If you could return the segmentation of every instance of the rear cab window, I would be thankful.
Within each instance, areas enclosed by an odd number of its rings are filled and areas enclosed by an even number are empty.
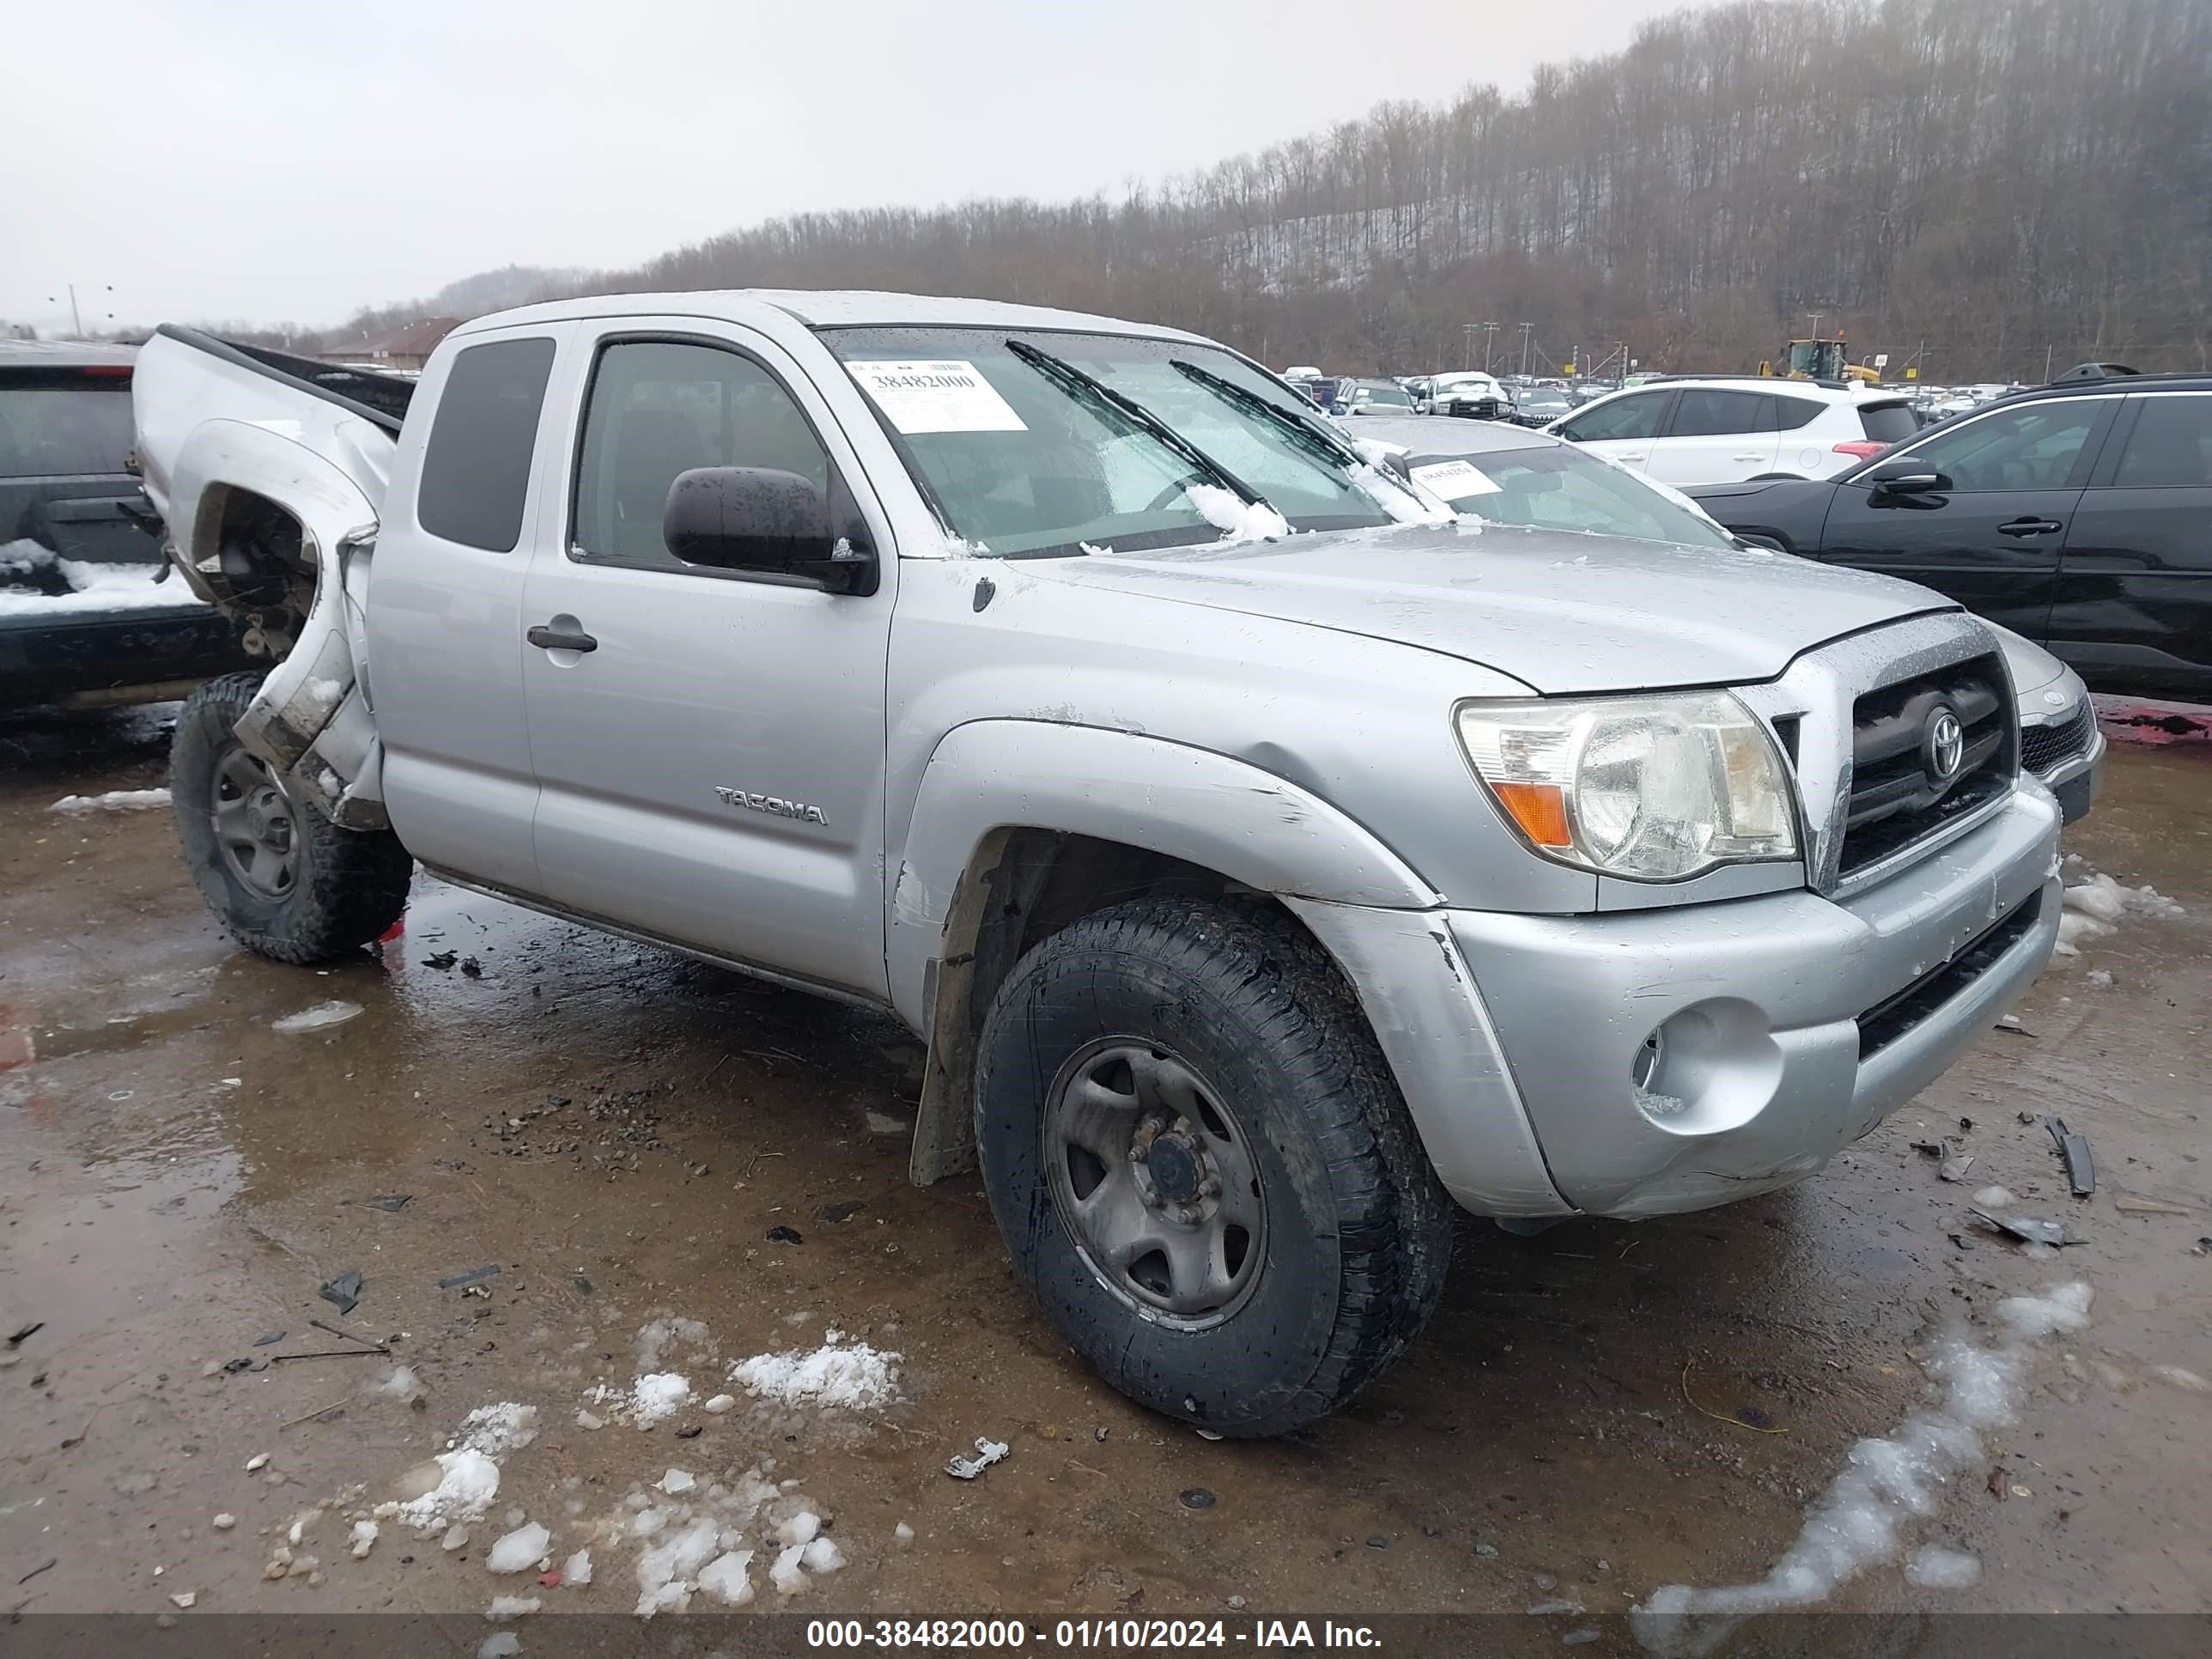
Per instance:
[[[462,349],[447,373],[424,453],[416,497],[416,519],[423,532],[444,539],[493,552],[512,552],[520,538],[538,420],[555,354],[555,342],[548,337],[495,340]]]
[[[126,365],[100,365],[85,368],[46,368],[0,370],[0,477],[18,478],[124,474],[134,440],[130,372]]]

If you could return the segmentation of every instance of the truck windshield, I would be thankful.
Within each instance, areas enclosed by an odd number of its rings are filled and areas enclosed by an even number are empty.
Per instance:
[[[1420,512],[1415,500],[1360,463],[1346,440],[1330,435],[1316,413],[1279,382],[1220,349],[1179,341],[1062,331],[931,327],[823,329],[822,336],[870,399],[908,469],[952,532],[979,552],[1019,556],[1193,544],[1216,540],[1242,516],[1241,492],[1256,495],[1297,531],[1376,527]]]

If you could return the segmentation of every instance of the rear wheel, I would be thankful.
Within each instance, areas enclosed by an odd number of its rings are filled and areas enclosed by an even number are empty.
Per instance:
[[[1028,951],[994,1000],[982,1034],[976,1085],[977,1135],[986,1189],[1014,1262],[1065,1339],[1115,1387],[1150,1407],[1227,1436],[1279,1435],[1328,1415],[1365,1387],[1411,1342],[1435,1309],[1449,1253],[1449,1208],[1367,1024],[1331,961],[1290,923],[1195,900],[1139,900],[1088,916]]]
[[[239,941],[260,954],[293,963],[321,962],[344,956],[382,935],[403,913],[413,860],[390,831],[347,830],[331,823],[312,801],[293,796],[283,777],[240,744],[234,730],[259,688],[263,675],[251,672],[225,676],[195,689],[179,717],[171,751],[172,804],[183,854],[208,907]]]

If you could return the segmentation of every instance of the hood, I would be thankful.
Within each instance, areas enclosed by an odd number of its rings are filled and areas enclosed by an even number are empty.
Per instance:
[[[1278,543],[1222,544],[1028,563],[1024,573],[1077,586],[1101,587],[1396,641],[1486,665],[1547,695],[1749,683],[1772,679],[1804,650],[1839,636],[1909,616],[1958,608],[1940,594],[1897,580],[1754,550],[1703,549],[1462,521],[1454,525],[1298,535]]]
[[[1994,623],[1985,623],[1996,637],[2002,650],[2016,695],[2026,703],[2031,694],[2039,694],[2069,675],[2067,665],[2041,647],[2014,632]],[[2046,712],[2039,697],[2038,713]]]

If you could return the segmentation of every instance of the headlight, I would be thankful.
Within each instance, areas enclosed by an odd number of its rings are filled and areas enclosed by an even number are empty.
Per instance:
[[[1460,741],[1478,776],[1512,824],[1535,849],[1550,858],[1603,873],[1648,881],[1679,880],[1727,863],[1795,858],[1799,854],[1794,802],[1787,771],[1767,730],[1733,696],[1717,691],[1665,696],[1462,703],[1455,713]]]

